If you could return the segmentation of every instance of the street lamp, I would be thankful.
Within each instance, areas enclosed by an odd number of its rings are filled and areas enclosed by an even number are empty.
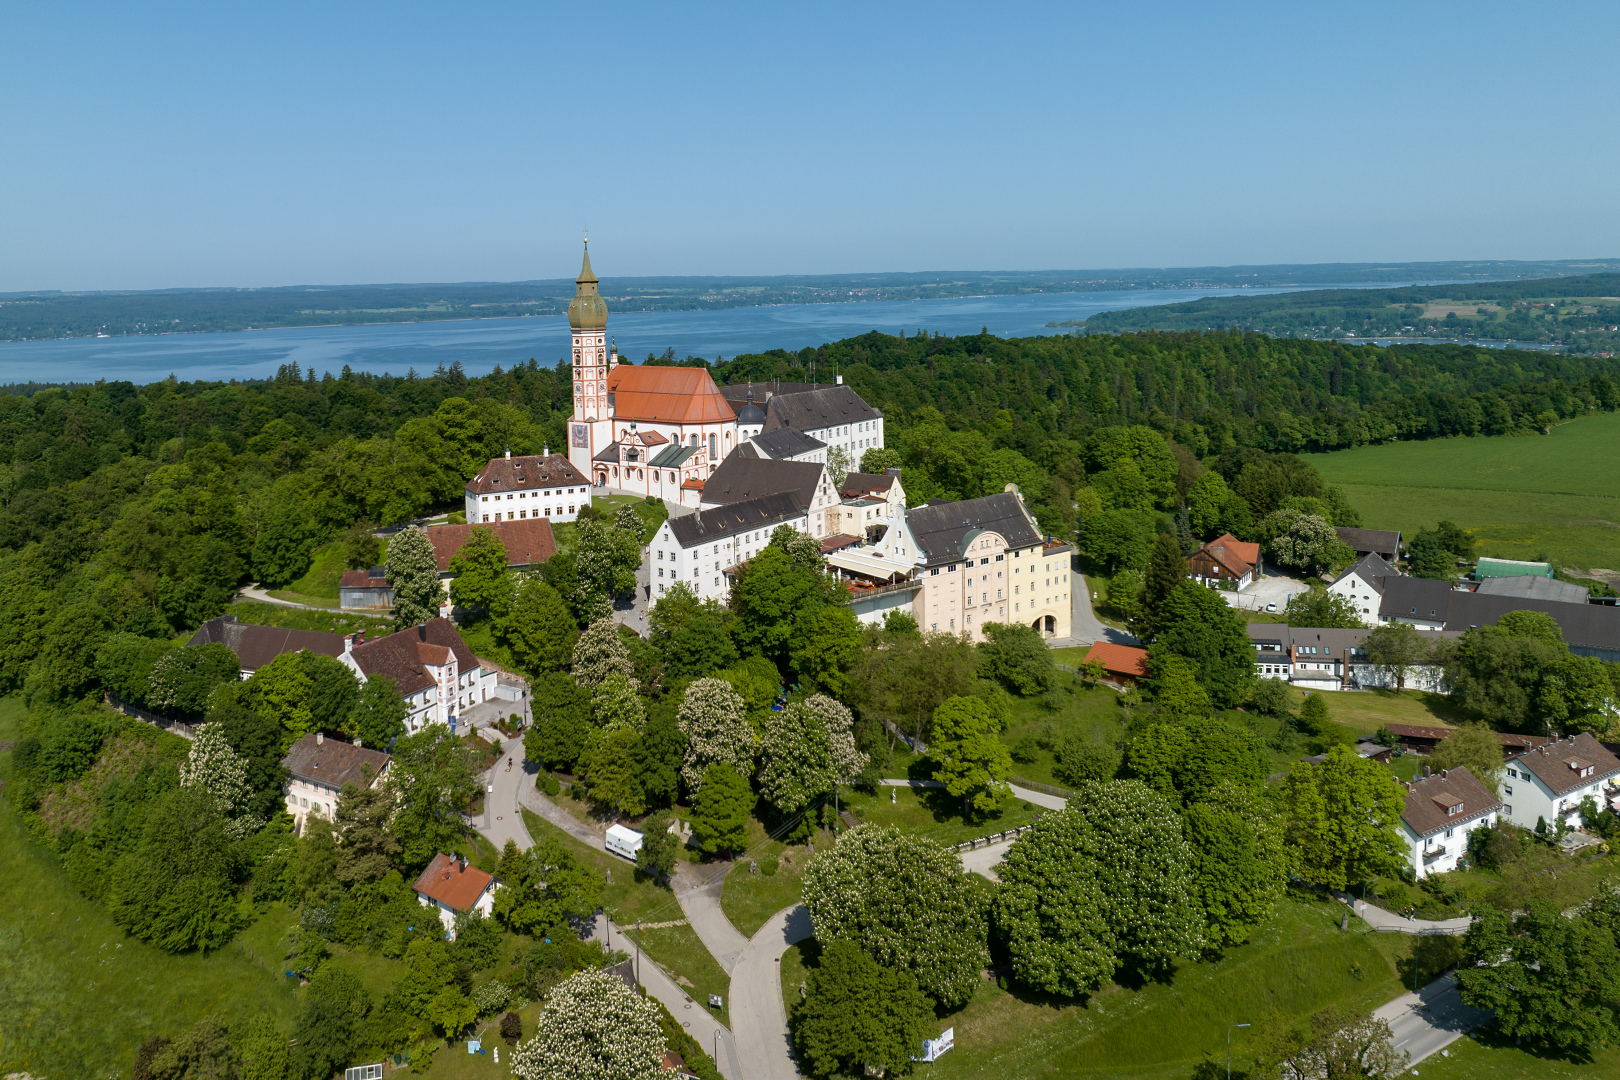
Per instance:
[[[1241,1028],[1247,1028],[1252,1025],[1248,1023],[1242,1023],[1229,1026],[1227,1034],[1227,1080],[1231,1079],[1231,1034],[1234,1029]]]

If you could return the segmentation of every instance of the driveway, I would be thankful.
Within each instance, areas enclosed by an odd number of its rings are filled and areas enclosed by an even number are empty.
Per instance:
[[[1137,647],[1140,641],[1126,631],[1107,626],[1097,617],[1093,608],[1092,593],[1099,590],[1078,571],[1077,560],[1071,560],[1071,636],[1047,640],[1049,647],[1060,648],[1094,644],[1098,640]]]
[[[1230,606],[1241,610],[1266,611],[1269,604],[1275,604],[1276,614],[1284,612],[1290,595],[1306,592],[1310,583],[1306,580],[1279,575],[1258,578],[1250,587],[1239,592],[1220,591],[1222,596]]]
[[[796,1080],[800,1075],[793,1057],[781,984],[781,958],[790,946],[812,936],[811,918],[804,905],[795,905],[774,915],[747,943],[733,968],[731,1016],[742,1074],[749,1080]]]

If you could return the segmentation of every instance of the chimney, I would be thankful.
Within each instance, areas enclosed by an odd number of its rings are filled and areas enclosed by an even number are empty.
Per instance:
[[[316,731],[316,743],[318,747],[324,744],[324,732]]]
[[[835,381],[836,385],[843,385],[843,379],[841,375],[835,375]]]
[[[1440,773],[1440,778],[1443,780],[1448,779],[1449,769],[1442,769]]]
[[[1422,768],[1422,775],[1424,779],[1430,778],[1431,772],[1430,767],[1425,764]]]
[[[505,451],[505,458],[509,461],[511,457],[511,453],[509,447]]]
[[[545,444],[543,447],[543,456],[548,457],[550,456],[549,448],[549,444]]]

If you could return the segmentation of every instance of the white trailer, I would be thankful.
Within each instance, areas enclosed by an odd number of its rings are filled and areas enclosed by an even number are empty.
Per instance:
[[[643,842],[644,834],[616,824],[609,827],[606,832],[605,847],[606,851],[634,862],[638,851]]]

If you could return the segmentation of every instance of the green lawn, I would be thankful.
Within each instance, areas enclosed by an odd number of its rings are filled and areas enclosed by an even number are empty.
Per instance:
[[[338,611],[317,611],[289,607],[241,598],[230,605],[226,613],[235,616],[240,622],[258,625],[343,634],[361,631],[374,635],[391,632],[391,625],[386,617]]]
[[[81,896],[65,878],[54,855],[30,844],[8,800],[0,800],[0,1033],[0,1072],[24,1069],[43,1077],[111,1078],[128,1076],[137,1044],[151,1034],[173,1034],[211,1012],[228,1020],[263,1011],[289,1026],[296,1007],[295,989],[279,964],[287,925],[285,911],[268,915],[226,947],[209,955],[168,955],[131,938],[111,922],[104,909]],[[0,700],[0,743],[14,740],[22,708],[18,698]],[[0,768],[9,777],[8,754]]]
[[[1343,487],[1368,528],[1400,529],[1409,535],[1444,518],[1475,531],[1481,554],[1522,559],[1546,557],[1564,566],[1590,569],[1620,567],[1620,472],[1593,464],[1608,461],[1620,437],[1620,414],[1596,414],[1555,427],[1550,435],[1442,439],[1386,444],[1306,457],[1329,481]]]
[[[896,826],[907,832],[927,837],[945,844],[953,844],[1024,825],[1034,820],[1040,811],[1015,798],[1011,800],[998,811],[987,815],[964,816],[961,799],[950,796],[942,789],[880,788],[875,796],[852,791],[842,796],[843,806],[863,822],[883,826]]]
[[[291,588],[268,591],[268,595],[290,602],[334,610],[340,610],[340,601],[335,598],[322,597],[298,592]]]
[[[774,875],[766,875],[762,867],[759,873],[750,873],[748,861],[740,861],[727,877],[722,891],[722,907],[730,922],[745,936],[751,937],[776,913],[800,900],[802,871],[809,856],[803,847],[789,849],[786,862],[778,855],[778,868]]]
[[[1399,694],[1385,690],[1321,692],[1328,706],[1331,720],[1363,733],[1373,733],[1387,723],[1427,726],[1453,727],[1465,722],[1466,718],[1446,695],[1407,690]],[[1293,695],[1296,711],[1304,695],[1295,690]]]
[[[549,835],[559,840],[585,865],[605,877],[611,870],[612,883],[605,886],[602,904],[617,925],[629,930],[638,918],[648,923],[667,922],[685,918],[672,892],[648,881],[637,881],[633,864],[586,845],[524,808],[523,818],[531,838]],[[726,997],[726,1008],[721,1011],[721,1022],[729,1024],[729,977],[688,925],[656,930],[643,930],[643,950],[706,1007],[708,993],[716,993]]]
[[[1577,1062],[1514,1045],[1512,1040],[1486,1032],[1453,1042],[1445,1056],[1435,1055],[1420,1064],[1415,1072],[1428,1080],[1592,1080],[1620,1076],[1620,1048],[1611,1048],[1598,1054],[1592,1062]]]
[[[1371,1009],[1401,993],[1396,961],[1405,955],[1411,940],[1400,936],[1338,931],[1339,904],[1289,899],[1250,944],[1232,950],[1218,960],[1183,963],[1167,983],[1125,986],[1111,985],[1081,1004],[985,982],[965,1009],[941,1019],[940,1028],[955,1026],[956,1048],[931,1067],[931,1077],[1128,1077],[1143,1080],[1183,1080],[1206,1054],[1223,1058],[1228,1024],[1263,1023],[1271,1010],[1298,1017],[1334,1004]],[[783,959],[784,1001],[796,1003],[805,953],[801,945]],[[1234,1038],[1234,1065],[1247,1065],[1246,1046],[1253,1029]]]
[[[1035,782],[1063,786],[1053,775],[1054,752],[1070,733],[1079,732],[1098,741],[1115,742],[1123,732],[1124,711],[1119,705],[1120,693],[1104,685],[1088,689],[1078,680],[1066,676],[1059,679],[1059,687],[1046,697],[1031,699],[1013,699],[1013,714],[1008,730],[1000,736],[1009,749],[1033,739],[1046,745],[1036,749],[1033,761],[1014,761],[1013,771],[1016,775]]]
[[[335,605],[339,597],[340,580],[347,567],[345,562],[346,542],[340,538],[316,550],[313,554],[310,568],[303,577],[291,583],[288,590],[307,596],[328,599]]]

